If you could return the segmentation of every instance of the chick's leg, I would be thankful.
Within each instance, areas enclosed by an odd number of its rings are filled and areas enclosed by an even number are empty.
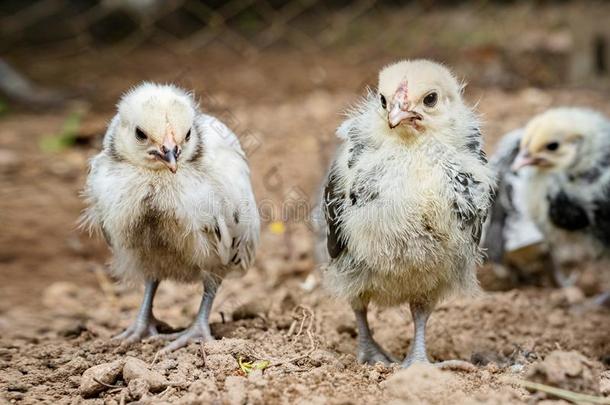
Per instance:
[[[410,307],[414,325],[414,338],[408,355],[401,365],[406,368],[416,363],[430,363],[427,355],[425,337],[427,321],[433,309],[433,305],[425,305],[411,304]],[[456,369],[466,371],[471,371],[476,368],[470,363],[460,360],[448,360],[433,364],[436,366],[445,369]]]
[[[582,303],[575,305],[572,309],[573,312],[577,314],[583,314],[587,312],[592,310],[596,310],[605,308],[606,309],[610,308],[610,292],[604,292],[587,299]]]
[[[563,267],[560,262],[551,255],[550,262],[550,266],[551,274],[553,281],[557,287],[562,288],[567,288],[571,287],[575,285],[578,279],[578,274],[575,270],[567,275],[564,272]]]
[[[598,306],[610,308],[610,292],[606,292],[598,295],[594,297],[594,301]]]
[[[114,337],[114,339],[123,340],[127,343],[134,343],[146,337],[158,335],[158,327],[167,327],[167,325],[158,320],[154,317],[152,309],[154,297],[158,288],[159,282],[155,280],[146,280],[144,296],[136,319],[124,332]]]
[[[211,332],[209,322],[209,318],[216,293],[221,282],[211,276],[204,279],[204,291],[198,313],[195,321],[189,328],[180,333],[165,335],[160,336],[165,339],[175,339],[161,351],[167,353],[185,346],[192,341],[211,341],[215,340]]]
[[[426,351],[425,334],[427,322],[431,312],[427,307],[414,304],[410,305],[414,326],[414,336],[409,353],[403,362],[403,367],[408,367],[416,362],[429,363]]]
[[[363,308],[352,305],[355,315],[358,332],[358,344],[357,359],[359,363],[373,365],[379,362],[388,365],[395,361],[392,357],[380,347],[373,337],[368,322],[366,305]]]

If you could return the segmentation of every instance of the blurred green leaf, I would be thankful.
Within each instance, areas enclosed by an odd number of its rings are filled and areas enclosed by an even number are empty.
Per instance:
[[[5,100],[1,99],[0,100],[0,115],[3,115],[9,111],[9,106],[7,102]]]
[[[259,360],[254,362],[246,361],[240,356],[238,359],[238,363],[240,368],[244,374],[248,374],[254,370],[264,370],[270,366],[270,361],[264,360]]]
[[[39,146],[45,152],[60,152],[74,145],[79,132],[82,119],[82,112],[72,112],[65,120],[60,131],[58,133],[46,136],[41,139]]]

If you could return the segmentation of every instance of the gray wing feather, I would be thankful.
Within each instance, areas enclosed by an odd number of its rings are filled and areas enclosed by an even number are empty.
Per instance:
[[[512,162],[518,154],[520,141],[524,131],[520,129],[509,133],[503,137],[498,146],[497,150],[491,158],[490,164],[496,175],[496,184],[492,193],[492,204],[489,213],[490,215],[485,227],[484,237],[482,247],[486,249],[489,260],[498,263],[502,261],[505,251],[506,240],[505,237],[505,226],[508,217],[515,209],[512,199],[512,195],[514,176],[510,175]]]
[[[324,209],[327,226],[327,246],[328,252],[331,258],[337,258],[346,248],[346,244],[341,232],[341,226],[339,221],[345,196],[341,195],[338,185],[336,170],[334,166],[330,171],[327,180],[326,186],[324,192]]]
[[[515,172],[511,170],[511,166],[518,153],[520,141],[523,134],[523,129],[518,129],[505,135],[500,142],[496,151],[492,157],[490,163],[496,175],[497,182],[493,195],[493,200],[489,219],[486,224],[482,246],[487,249],[489,260],[498,263],[502,262],[505,254],[509,251],[528,245],[542,241],[542,235],[527,212],[526,203],[524,199],[523,189],[527,181],[523,172]]]

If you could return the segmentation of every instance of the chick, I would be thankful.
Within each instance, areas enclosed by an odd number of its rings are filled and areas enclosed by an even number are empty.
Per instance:
[[[495,152],[490,159],[490,167],[494,170],[497,182],[494,192],[494,201],[484,228],[482,245],[486,251],[486,257],[492,264],[492,268],[501,279],[510,276],[520,279],[520,273],[536,273],[537,267],[531,260],[532,256],[540,259],[546,256],[543,247],[544,237],[528,214],[527,209],[527,199],[524,172],[511,171],[511,166],[519,150],[519,144],[523,134],[523,129],[517,129],[505,135],[500,141]],[[545,262],[545,260],[537,260],[536,262]],[[554,275],[560,277],[559,273]]]
[[[448,69],[439,64],[424,60],[413,60],[389,65],[380,71],[377,92],[372,91],[353,109],[337,131],[341,144],[327,176],[323,203],[327,225],[327,246],[331,259],[325,274],[326,281],[331,290],[348,300],[355,314],[359,334],[357,359],[360,363],[392,362],[392,357],[375,342],[367,322],[367,306],[372,302],[384,306],[392,306],[409,303],[414,322],[414,337],[409,353],[402,364],[406,367],[416,362],[428,362],[425,343],[425,331],[427,320],[434,308],[442,299],[455,292],[477,292],[479,288],[475,270],[482,256],[479,247],[482,225],[489,207],[493,176],[481,147],[481,136],[476,115],[462,100],[462,87]],[[455,363],[443,362],[447,367]]]
[[[203,282],[204,292],[197,318],[190,328],[181,333],[164,336],[175,340],[163,350],[169,351],[182,347],[194,339],[213,340],[208,321],[215,294],[223,279],[228,273],[247,270],[253,262],[259,236],[259,217],[250,182],[248,164],[237,138],[225,125],[215,118],[200,112],[191,94],[171,85],[145,83],[124,94],[118,105],[118,111],[109,126],[104,138],[102,151],[92,159],[84,193],[88,206],[83,216],[84,224],[103,233],[113,252],[113,272],[124,279],[145,281],[144,298],[135,322],[116,338],[132,342],[158,334],[161,323],[153,314],[153,300],[160,281],[168,279],[180,282]]]
[[[536,116],[527,124],[519,141],[519,151],[512,165],[512,170],[517,171],[525,186],[526,206],[527,212],[543,235],[546,242],[549,246],[554,265],[557,269],[566,264],[599,259],[610,252],[610,121],[600,113],[585,108],[554,108]]]

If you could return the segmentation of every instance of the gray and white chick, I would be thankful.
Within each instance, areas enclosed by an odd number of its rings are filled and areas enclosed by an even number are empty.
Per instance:
[[[158,328],[162,323],[153,316],[153,300],[160,281],[203,282],[204,291],[198,315],[194,323],[184,332],[162,336],[174,340],[164,350],[169,351],[179,348],[196,339],[213,340],[209,324],[209,317],[216,291],[227,273],[246,271],[253,262],[259,238],[259,217],[251,185],[248,163],[235,134],[216,118],[200,112],[192,95],[175,86],[145,83],[124,94],[118,105],[118,111],[109,126],[104,138],[102,151],[92,159],[84,193],[88,206],[83,216],[83,223],[91,229],[101,230],[112,250],[114,273],[122,279],[144,281],[145,287],[144,298],[135,322],[116,338],[132,342],[159,334]]]
[[[523,127],[510,132],[502,137],[490,159],[489,163],[496,176],[496,186],[493,194],[494,200],[484,227],[482,245],[486,252],[486,257],[491,264],[494,271],[501,278],[511,277],[515,279],[520,279],[545,267],[547,254],[544,245],[544,237],[528,213],[527,204],[527,175],[522,171],[514,171],[511,167],[519,151],[519,144],[524,132]],[[561,277],[558,272],[554,277]],[[563,278],[557,282],[564,282]]]
[[[414,322],[414,337],[409,353],[402,363],[405,368],[416,362],[429,362],[425,344],[425,331],[428,318],[435,307],[442,299],[456,292],[479,292],[476,269],[482,255],[479,244],[483,222],[487,214],[494,179],[484,154],[478,120],[474,112],[462,100],[462,88],[450,70],[439,64],[424,60],[397,62],[384,68],[379,73],[378,91],[372,91],[352,110],[337,132],[342,142],[328,174],[322,206],[325,212],[328,230],[327,245],[331,260],[325,273],[326,283],[336,294],[348,300],[355,314],[358,330],[358,361],[362,363],[392,362],[392,358],[374,340],[367,322],[367,307],[371,302],[385,307],[409,303]],[[456,363],[449,361],[438,364],[452,366]]]
[[[508,160],[513,160],[508,176],[518,177],[525,203],[523,214],[530,218],[542,234],[550,252],[556,277],[560,285],[569,284],[570,280],[561,275],[561,267],[599,259],[610,253],[610,121],[600,113],[589,109],[561,107],[548,110],[532,118],[527,125],[509,140],[512,146],[506,148]],[[506,220],[503,226],[498,221],[503,215],[491,219],[492,225],[498,229],[515,225]],[[510,212],[501,201],[495,201],[494,210],[502,214],[502,210]],[[507,188],[500,182],[499,189]],[[510,199],[515,199],[507,193]]]

